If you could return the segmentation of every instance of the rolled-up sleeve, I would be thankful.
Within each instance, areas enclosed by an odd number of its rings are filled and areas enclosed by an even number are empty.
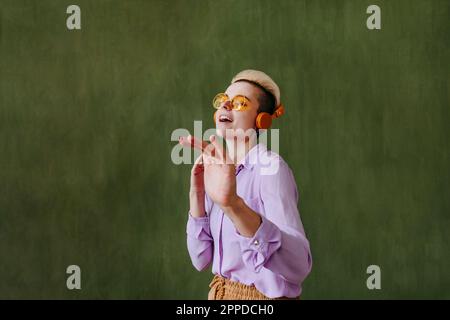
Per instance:
[[[287,281],[293,283],[301,283],[311,271],[312,261],[309,243],[306,237],[297,206],[298,202],[298,192],[294,177],[288,165],[280,158],[277,172],[270,175],[261,175],[260,192],[261,202],[265,214],[261,214],[262,223],[252,238],[244,237],[237,232],[244,262],[249,269],[257,273],[264,267],[279,275]]]
[[[188,215],[188,219],[186,228],[187,238],[187,244],[188,250],[193,266],[199,271],[204,270],[212,262],[213,254],[213,239],[211,234],[209,218],[208,214],[203,217],[193,217],[189,211]],[[206,208],[208,209],[208,205],[205,199]]]

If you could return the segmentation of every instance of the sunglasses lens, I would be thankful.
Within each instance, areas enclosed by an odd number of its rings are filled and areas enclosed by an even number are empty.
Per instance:
[[[236,111],[244,110],[247,106],[247,99],[243,96],[235,96],[233,100],[233,109],[238,110]]]
[[[213,107],[216,109],[220,109],[221,105],[227,101],[228,99],[228,98],[225,94],[221,93],[218,93],[213,100]]]

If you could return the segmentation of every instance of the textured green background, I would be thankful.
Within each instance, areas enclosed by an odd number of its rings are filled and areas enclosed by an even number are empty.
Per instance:
[[[314,260],[313,272],[304,284],[304,298],[450,298],[450,223],[449,116],[450,1],[205,1],[47,1],[0,0],[0,69],[0,298],[206,298],[211,272],[198,273],[190,264],[185,241],[189,166],[172,165],[170,133],[176,128],[193,129],[193,120],[204,120],[207,127],[212,126],[210,101],[214,94],[224,89],[234,73],[248,67],[265,70],[279,83],[288,114],[275,123],[281,131],[280,152],[294,171],[300,192],[300,212],[310,241]],[[82,291],[67,291],[65,268],[72,263],[82,268]],[[369,31],[366,27],[366,7],[376,3],[382,8],[382,31]],[[382,291],[369,291],[366,287],[366,267],[374,263],[382,268]],[[82,31],[66,30],[67,5],[77,3],[82,10]]]

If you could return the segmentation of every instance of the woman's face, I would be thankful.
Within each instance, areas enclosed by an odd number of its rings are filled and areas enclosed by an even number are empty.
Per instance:
[[[228,96],[230,100],[239,95],[247,97],[249,101],[248,106],[245,110],[239,111],[231,109],[231,104],[227,103],[223,104],[216,114],[216,130],[218,135],[225,138],[234,138],[239,131],[245,132],[249,129],[256,129],[255,122],[259,107],[259,102],[258,98],[262,90],[256,86],[246,81],[239,81],[230,85],[225,92]]]

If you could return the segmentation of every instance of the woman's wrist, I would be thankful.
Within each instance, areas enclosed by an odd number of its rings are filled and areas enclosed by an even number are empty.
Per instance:
[[[196,192],[191,190],[189,194],[190,202],[190,212],[191,216],[196,217],[204,217],[206,213],[204,204],[205,198],[205,193],[203,192]]]
[[[237,199],[231,202],[229,206],[222,208],[227,216],[230,218],[236,228],[242,236],[247,237],[253,237],[258,229],[262,222],[261,216],[246,205],[244,200],[240,197],[237,197]]]
[[[199,197],[204,197],[205,195],[205,191],[203,190],[199,190],[193,189],[191,188],[189,192],[189,196],[192,197],[196,197],[194,196],[201,198]]]
[[[237,196],[236,197],[234,200],[230,201],[228,205],[224,206],[222,206],[222,210],[231,218],[237,216],[241,212],[245,205],[245,203],[243,199],[241,197]]]

